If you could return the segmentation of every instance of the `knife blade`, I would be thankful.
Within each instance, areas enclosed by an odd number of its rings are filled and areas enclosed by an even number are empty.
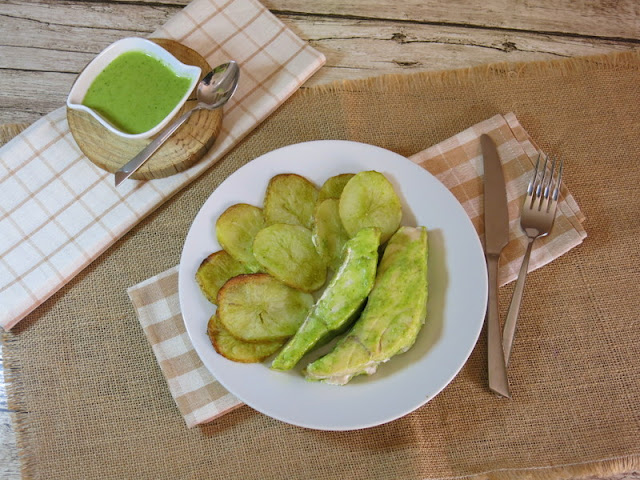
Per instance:
[[[505,397],[511,398],[502,345],[502,335],[500,326],[498,302],[498,267],[500,254],[508,242],[509,234],[507,201],[503,170],[495,143],[488,135],[484,134],[480,137],[484,169],[484,197],[485,251],[488,273],[488,296],[487,321],[488,355],[488,373],[489,389]]]

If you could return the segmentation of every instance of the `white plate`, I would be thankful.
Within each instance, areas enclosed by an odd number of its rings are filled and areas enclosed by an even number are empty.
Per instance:
[[[195,219],[186,238],[179,269],[179,293],[182,312],[189,337],[204,364],[225,388],[251,407],[271,417],[294,425],[321,430],[351,430],[375,426],[401,417],[423,405],[441,391],[461,369],[474,347],[482,326],[486,308],[487,286],[486,268],[482,246],[469,218],[455,197],[433,176],[404,157],[379,147],[347,141],[315,141],[288,146],[265,154],[236,171],[219,186],[204,204]],[[202,295],[194,278],[198,266],[207,255],[220,249],[213,227],[219,215],[235,203],[247,203],[262,207],[267,182],[276,174],[293,172],[304,176],[320,186],[329,177],[342,173],[355,173],[364,170],[376,170],[384,174],[394,185],[404,204],[403,225],[425,225],[429,231],[429,293],[427,321],[412,349],[382,365],[374,376],[358,376],[345,386],[335,386],[303,380],[300,369],[285,373],[269,370],[269,363],[245,364],[231,362],[216,353],[206,335],[206,323],[216,309]],[[311,353],[301,361],[301,367],[320,354]]]

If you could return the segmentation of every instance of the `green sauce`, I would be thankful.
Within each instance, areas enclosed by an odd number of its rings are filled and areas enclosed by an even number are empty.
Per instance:
[[[173,110],[189,88],[190,78],[178,76],[166,63],[140,51],[130,51],[122,54],[110,63],[93,81],[81,103],[96,111],[118,129],[130,134],[142,133],[156,126]]]

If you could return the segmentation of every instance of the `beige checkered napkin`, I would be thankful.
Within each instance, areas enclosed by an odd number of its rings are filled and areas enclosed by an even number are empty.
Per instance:
[[[481,235],[483,230],[482,193],[482,161],[479,138],[482,133],[488,133],[497,144],[504,170],[509,204],[510,228],[510,242],[503,252],[501,260],[501,284],[515,279],[526,247],[526,239],[519,226],[519,210],[539,151],[512,113],[505,116],[498,115],[476,125],[445,141],[409,158],[435,175],[460,201]],[[190,342],[182,319],[178,297],[178,267],[177,266],[128,289],[129,295],[178,407],[189,427],[208,422],[242,404],[239,400],[226,391],[205,368]],[[573,198],[565,186],[552,233],[543,240],[539,240],[532,254],[530,269],[538,268],[579,244],[587,236],[581,224],[584,218]]]
[[[243,404],[220,385],[201,362],[188,337],[181,314],[178,295],[178,266],[164,272],[128,289],[128,293],[137,313],[140,322],[166,379],[172,395],[189,428],[202,423],[206,423]]]
[[[510,232],[510,241],[501,254],[499,281],[501,286],[516,279],[528,241],[520,226],[520,209],[523,203],[527,186],[532,176],[534,166],[539,154],[545,155],[537,148],[513,113],[497,115],[409,158],[432,173],[454,194],[469,216],[482,240],[484,231],[483,206],[483,164],[479,139],[482,134],[489,134],[497,146],[504,172],[508,205]],[[551,235],[536,241],[531,256],[529,271],[539,268],[581,243],[586,236],[582,223],[585,218],[568,189],[564,185]]]
[[[182,173],[167,178],[144,182],[127,181],[116,191],[112,175],[94,166],[79,150],[69,131],[64,107],[52,112],[0,149],[0,324],[7,330],[43,302],[149,213],[211,166],[280,105],[325,63],[325,57],[297,37],[256,0],[195,0],[152,35],[176,40],[201,53],[212,66],[234,59],[241,65],[241,79],[237,92],[225,108],[221,134],[213,148],[198,165]]]

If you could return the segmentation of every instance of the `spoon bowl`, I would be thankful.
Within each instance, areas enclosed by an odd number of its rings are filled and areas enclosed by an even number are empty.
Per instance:
[[[230,62],[220,65],[207,74],[197,85],[197,98],[199,102],[205,105],[203,108],[212,109],[218,108],[226,103],[236,91],[240,72],[238,65],[234,60]]]
[[[240,73],[239,67],[234,60],[216,67],[205,76],[199,83],[196,91],[197,105],[185,113],[159,133],[157,137],[131,160],[117,171],[115,173],[115,183],[116,187],[141,167],[162,145],[195,111],[204,109],[211,110],[221,107],[228,102],[237,89]]]

